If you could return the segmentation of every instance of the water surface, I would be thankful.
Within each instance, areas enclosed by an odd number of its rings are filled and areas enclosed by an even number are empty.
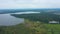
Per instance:
[[[0,14],[0,26],[8,26],[15,25],[21,23],[25,22],[24,21],[24,19],[22,18],[18,18],[14,17],[9,14]]]
[[[9,15],[12,14],[26,14],[37,13],[41,13],[39,12],[35,12],[32,11],[28,12],[23,12],[11,13],[4,14],[0,14],[0,26],[9,26],[19,24],[24,22],[24,18],[19,18]]]

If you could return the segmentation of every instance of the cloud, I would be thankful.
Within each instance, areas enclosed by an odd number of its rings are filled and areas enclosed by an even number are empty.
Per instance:
[[[6,8],[60,8],[60,0],[0,0],[0,7],[1,9]]]

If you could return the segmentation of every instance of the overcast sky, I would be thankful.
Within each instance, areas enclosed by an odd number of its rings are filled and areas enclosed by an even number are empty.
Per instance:
[[[17,8],[60,8],[60,0],[0,0],[0,9],[7,9],[5,8],[9,9],[14,8],[16,9]]]

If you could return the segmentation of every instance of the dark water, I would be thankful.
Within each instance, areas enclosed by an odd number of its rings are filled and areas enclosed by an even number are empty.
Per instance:
[[[18,18],[14,17],[9,14],[0,14],[0,26],[8,26],[15,25],[21,23],[25,22],[24,21],[24,19],[22,18]]]

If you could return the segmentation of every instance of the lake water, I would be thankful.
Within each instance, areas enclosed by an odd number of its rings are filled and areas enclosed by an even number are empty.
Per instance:
[[[24,18],[16,18],[16,17],[9,15],[12,14],[26,14],[37,13],[41,13],[39,12],[20,12],[16,13],[10,13],[4,14],[0,14],[0,26],[9,26],[18,24],[23,23],[24,23]]]
[[[24,21],[24,19],[22,18],[18,18],[14,17],[9,14],[0,14],[0,26],[8,26],[15,25],[21,23],[25,22]]]
[[[22,12],[10,13],[7,14],[30,14],[35,13],[39,13],[41,12],[36,12],[31,11],[27,12]]]

